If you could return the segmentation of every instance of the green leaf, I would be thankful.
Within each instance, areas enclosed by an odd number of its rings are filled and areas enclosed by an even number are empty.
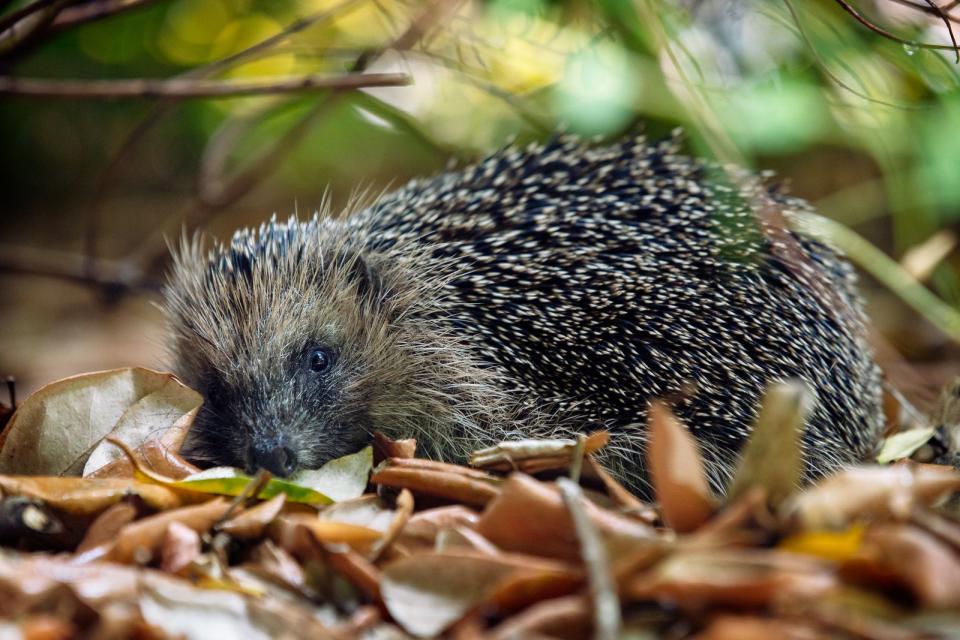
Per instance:
[[[234,496],[239,495],[252,480],[252,477],[233,467],[215,467],[192,475],[182,480],[170,483],[169,486],[205,493]],[[261,499],[269,499],[281,493],[285,494],[290,502],[318,504],[329,504],[334,501],[326,495],[314,489],[300,485],[290,481],[275,478],[271,478],[257,497]]]
[[[909,457],[922,446],[928,442],[935,432],[935,427],[912,429],[893,434],[884,440],[881,450],[877,456],[877,462],[884,464]]]
[[[362,496],[366,488],[373,463],[373,448],[369,446],[358,452],[330,461],[319,469],[313,470],[304,470],[297,473],[291,478],[290,482],[319,491],[337,502]]]

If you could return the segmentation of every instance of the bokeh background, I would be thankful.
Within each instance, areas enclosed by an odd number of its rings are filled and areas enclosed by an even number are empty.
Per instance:
[[[328,202],[335,212],[352,199],[479,157],[506,144],[544,139],[558,130],[609,139],[640,133],[657,139],[682,126],[690,153],[777,173],[772,181],[809,200],[835,224],[826,228],[859,266],[880,357],[894,382],[922,407],[958,369],[960,254],[956,251],[960,202],[960,66],[953,42],[960,15],[953,2],[916,0],[700,0],[431,0],[0,0],[0,374],[15,375],[21,395],[64,375],[125,365],[162,366],[162,317],[154,305],[167,259],[166,241],[198,229],[223,239],[239,226],[257,224],[270,215],[308,214]],[[379,73],[409,85],[287,91],[291,79],[329,79]],[[216,98],[170,96],[185,89],[223,92]],[[234,95],[252,83],[264,90],[259,95]]]

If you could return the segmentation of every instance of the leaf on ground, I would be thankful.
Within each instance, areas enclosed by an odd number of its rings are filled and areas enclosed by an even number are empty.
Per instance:
[[[238,539],[255,539],[261,537],[266,528],[280,513],[286,503],[286,495],[281,493],[268,500],[240,512],[219,525],[218,529]]]
[[[393,618],[408,632],[419,637],[435,636],[460,619],[470,611],[484,603],[509,608],[516,606],[539,589],[546,588],[556,592],[562,586],[572,589],[581,579],[579,573],[561,563],[551,563],[542,559],[517,556],[495,558],[461,552],[462,553],[422,554],[390,563],[384,568],[381,586],[383,602]]]
[[[665,403],[654,400],[649,405],[649,441],[647,447],[647,458],[651,477],[664,521],[675,530],[682,533],[694,530],[708,520],[714,511],[714,501],[707,482],[703,460],[695,440]]]
[[[708,605],[744,607],[755,606],[769,606],[777,602],[796,604],[801,601],[814,601],[836,587],[838,582],[831,568],[818,559],[786,553],[761,549],[724,549],[720,550],[695,550],[673,554],[657,565],[652,571],[629,580],[623,587],[625,599],[630,600],[668,599],[682,608],[700,609]]]
[[[64,512],[80,516],[97,514],[113,504],[132,495],[139,496],[152,509],[161,510],[178,507],[182,504],[184,496],[164,486],[127,479],[114,478],[92,479],[64,477],[0,476],[0,490],[6,495],[19,495],[35,499]]]
[[[936,431],[934,427],[910,429],[893,434],[883,440],[881,449],[876,459],[878,463],[885,464],[899,460],[908,458],[921,447],[929,441]]]
[[[842,562],[855,557],[861,553],[865,531],[865,527],[861,524],[856,524],[844,530],[832,531],[815,530],[796,534],[781,541],[777,546],[781,550],[817,557],[836,562]]]
[[[528,473],[557,468],[564,468],[570,464],[577,452],[581,450],[577,440],[569,439],[526,439],[503,442],[488,448],[477,450],[471,453],[469,463],[472,467],[504,471],[515,469]],[[609,431],[596,431],[587,436],[582,449],[584,455],[596,452],[609,442]]]
[[[521,474],[513,474],[503,485],[500,495],[490,503],[476,524],[476,531],[504,550],[575,560],[580,558],[580,547],[569,511],[555,485],[540,482]],[[632,518],[598,507],[588,502],[584,506],[588,516],[603,536],[609,557],[616,558],[629,551],[643,547],[657,550],[666,549],[669,543],[657,535],[653,528]]]
[[[180,454],[164,445],[160,440],[151,439],[132,450],[139,465],[154,473],[161,475],[172,480],[180,480],[202,470],[184,459]],[[130,478],[136,476],[134,465],[128,457],[124,456],[100,467],[85,476],[93,478],[110,477]]]
[[[214,467],[192,475],[181,480],[164,483],[168,486],[203,493],[219,495],[239,496],[254,478],[233,467]],[[313,489],[296,484],[286,480],[271,477],[256,497],[266,500],[283,493],[290,502],[314,504],[328,504],[333,501],[327,496]]]
[[[783,504],[782,513],[802,529],[826,529],[846,527],[853,519],[872,517],[883,518],[906,519],[916,505],[926,505],[948,492],[960,490],[960,476],[951,467],[902,463],[890,466],[862,466],[845,469],[826,479],[804,492],[796,495]]]
[[[25,400],[0,435],[0,472],[8,474],[53,475],[79,475],[83,471],[87,473],[119,456],[111,448],[100,443],[112,433],[135,447],[159,435],[167,448],[178,449],[202,402],[202,396],[180,383],[173,375],[139,368],[128,368],[70,377],[44,386]]]
[[[441,531],[450,528],[466,527],[471,529],[475,528],[480,516],[477,512],[461,505],[450,505],[431,509],[414,514],[409,520],[397,539],[398,544],[412,551],[419,550],[431,550],[435,548],[437,539]]]
[[[592,630],[590,602],[580,594],[547,600],[536,604],[509,618],[493,629],[487,637],[491,640],[512,640],[518,638],[589,638]]]
[[[741,453],[741,458],[728,492],[728,500],[735,500],[754,487],[762,487],[769,503],[775,506],[794,493],[800,485],[803,467],[802,435],[809,415],[814,407],[815,399],[805,384],[799,381],[787,381],[771,385],[763,396],[757,418],[750,436]]]
[[[922,607],[933,609],[960,609],[960,558],[946,545],[930,534],[912,526],[897,524],[884,524],[872,527],[865,533],[860,562],[851,561],[845,573],[849,574],[855,571],[867,572],[863,578],[868,584],[874,582],[877,576],[887,580],[893,578],[913,595],[913,599]]]
[[[371,479],[371,483],[402,489],[477,506],[483,506],[498,495],[501,479],[481,471],[444,463],[418,459],[389,459],[376,468]]]
[[[269,536],[282,548],[309,558],[311,554],[307,547],[311,543],[302,534],[307,533],[314,540],[322,544],[345,544],[362,553],[369,551],[374,543],[382,538],[381,532],[354,524],[321,520],[314,515],[301,513],[293,513],[277,516],[268,528]]]
[[[77,561],[89,562],[103,559],[123,564],[137,563],[146,564],[156,557],[161,548],[169,527],[175,523],[189,528],[199,533],[204,533],[225,515],[230,505],[225,499],[218,498],[204,503],[169,510],[132,522],[121,529],[114,540],[110,540],[78,557]]]
[[[164,572],[176,575],[185,575],[190,565],[201,556],[201,542],[199,534],[192,528],[178,521],[169,524],[160,547],[160,567]]]
[[[318,516],[321,520],[347,523],[361,526],[381,532],[386,532],[394,518],[394,511],[388,507],[380,497],[375,495],[367,495],[360,497],[335,503],[321,509]]]
[[[294,475],[289,479],[290,483],[309,488],[321,493],[336,502],[361,496],[366,489],[373,463],[373,448],[369,446],[360,451],[328,462],[319,469],[311,470],[302,470]]]
[[[724,614],[713,619],[702,632],[691,638],[691,640],[769,640],[773,638],[780,640],[815,640],[825,637],[816,621],[786,620],[754,616]]]
[[[381,432],[377,431],[373,434],[374,461],[378,464],[384,460],[391,458],[414,458],[416,454],[417,444],[415,439],[392,440]]]
[[[88,528],[84,537],[76,549],[76,553],[82,553],[115,539],[120,530],[137,518],[137,508],[130,501],[125,501],[114,504],[98,515]]]

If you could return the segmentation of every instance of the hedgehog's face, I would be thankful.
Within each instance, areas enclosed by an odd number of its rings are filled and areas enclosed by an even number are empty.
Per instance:
[[[410,309],[418,291],[396,290],[393,266],[371,255],[361,255],[322,237],[315,226],[302,223],[299,233],[286,238],[283,225],[267,229],[250,245],[223,253],[211,263],[192,248],[181,253],[167,292],[166,310],[172,329],[172,346],[176,372],[206,398],[187,442],[186,456],[204,465],[234,465],[252,471],[261,466],[278,475],[288,475],[300,468],[313,468],[366,446],[374,430],[396,431],[397,426],[437,413],[429,382],[423,383],[433,356],[425,357],[423,324]],[[287,242],[278,245],[276,233]]]

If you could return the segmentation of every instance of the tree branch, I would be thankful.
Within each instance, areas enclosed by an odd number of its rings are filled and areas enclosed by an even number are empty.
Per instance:
[[[849,3],[845,0],[834,0],[840,7],[862,25],[871,31],[885,38],[903,45],[912,47],[937,50],[948,50],[957,52],[960,56],[960,50],[955,43],[950,45],[945,45],[910,41],[900,37],[895,34],[880,27],[872,22]],[[943,17],[943,12],[938,7],[938,16]],[[952,29],[951,31],[951,37],[953,37]]]
[[[0,77],[0,95],[13,95],[65,99],[160,98],[219,98],[241,96],[301,93],[332,89],[337,91],[379,86],[403,86],[411,83],[410,75],[401,73],[349,73],[336,76],[322,76],[312,75],[278,79],[230,80],[178,79],[157,80],[143,79],[117,80],[55,80],[27,78]]]

